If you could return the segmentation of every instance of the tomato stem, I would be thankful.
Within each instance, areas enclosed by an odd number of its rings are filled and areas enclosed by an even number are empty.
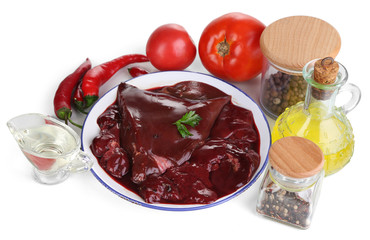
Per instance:
[[[230,50],[230,46],[228,42],[227,42],[225,37],[224,41],[218,43],[216,47],[217,49],[217,53],[222,57],[223,57],[229,54]]]

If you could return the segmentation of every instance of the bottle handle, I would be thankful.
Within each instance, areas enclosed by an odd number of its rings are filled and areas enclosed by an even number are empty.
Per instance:
[[[351,94],[352,95],[350,100],[346,103],[340,107],[344,113],[345,114],[346,114],[353,110],[358,104],[361,98],[361,92],[359,87],[354,84],[350,83],[349,83],[347,84],[346,84],[339,89],[339,94],[343,92],[350,92]]]
[[[85,172],[90,170],[93,164],[93,162],[89,155],[84,152],[80,150],[76,157],[72,162],[71,168],[71,172],[77,173],[80,172]]]

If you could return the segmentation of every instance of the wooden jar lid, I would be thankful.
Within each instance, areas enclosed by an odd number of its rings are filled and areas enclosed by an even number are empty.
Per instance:
[[[320,172],[323,167],[324,163],[324,156],[322,151],[318,145],[311,141],[307,139],[300,137],[292,136],[279,139],[271,146],[269,153],[269,162],[272,167],[285,176],[295,178],[305,178],[313,176]]]
[[[267,59],[275,65],[291,70],[298,71],[302,71],[305,64],[314,59],[328,57],[335,58],[340,50],[341,44],[340,36],[336,29],[325,21],[317,18],[306,16],[293,16],[280,19],[267,26],[263,32],[260,39],[260,45],[262,52]]]

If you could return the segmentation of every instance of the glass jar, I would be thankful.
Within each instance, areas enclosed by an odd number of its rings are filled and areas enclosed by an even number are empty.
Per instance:
[[[259,196],[257,202],[256,210],[259,214],[290,225],[304,229],[307,229],[310,225],[320,192],[324,174],[323,167],[324,161],[323,154],[320,148],[311,141],[300,137],[286,137],[274,143],[271,148],[269,154],[269,164],[261,184],[259,191]]]
[[[310,60],[330,56],[335,58],[340,49],[341,41],[339,34],[334,27],[323,20],[307,16],[293,16],[278,20],[266,27],[261,36],[260,41],[261,50],[265,58],[261,79],[260,103],[264,112],[275,120],[286,108],[304,100],[306,91],[307,85],[302,75],[302,70],[305,64]]]
[[[271,117],[271,118],[276,119],[286,108],[304,100],[307,87],[307,84],[302,75],[302,71],[287,70],[289,69],[282,70],[281,71],[282,67],[276,66],[267,60],[265,69],[262,73],[262,84],[261,89],[260,102],[265,113]]]

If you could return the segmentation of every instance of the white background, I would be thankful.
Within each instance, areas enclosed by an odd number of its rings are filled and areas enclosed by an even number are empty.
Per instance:
[[[1,151],[0,184],[1,189],[0,206],[0,239],[22,239],[31,237],[36,239],[85,239],[94,238],[115,239],[282,239],[309,239],[363,236],[369,236],[368,230],[370,210],[369,199],[366,195],[369,191],[369,121],[365,115],[369,109],[369,30],[370,16],[364,1],[262,1],[231,0],[223,1],[159,1],[79,1],[75,0],[53,1],[14,1],[0,2],[0,44],[1,92],[0,147]],[[60,185],[47,186],[36,183],[32,178],[31,168],[6,127],[6,121],[17,115],[30,112],[53,114],[53,95],[60,81],[88,57],[96,65],[128,53],[145,53],[146,41],[153,30],[162,24],[177,23],[184,26],[197,44],[203,29],[214,18],[233,11],[238,11],[254,16],[267,25],[280,18],[295,15],[307,15],[320,18],[332,24],[342,36],[342,48],[336,59],[348,68],[350,81],[362,89],[361,103],[348,115],[353,127],[356,141],[354,154],[350,163],[338,173],[324,179],[324,184],[311,227],[307,230],[299,230],[256,215],[255,206],[260,178],[255,185],[238,197],[224,204],[204,210],[188,212],[173,212],[153,210],[135,205],[118,197],[106,189],[89,173],[74,175]],[[256,100],[259,91],[260,77],[238,85]],[[205,72],[198,57],[187,70]],[[119,82],[128,79],[125,68],[114,79]]]

